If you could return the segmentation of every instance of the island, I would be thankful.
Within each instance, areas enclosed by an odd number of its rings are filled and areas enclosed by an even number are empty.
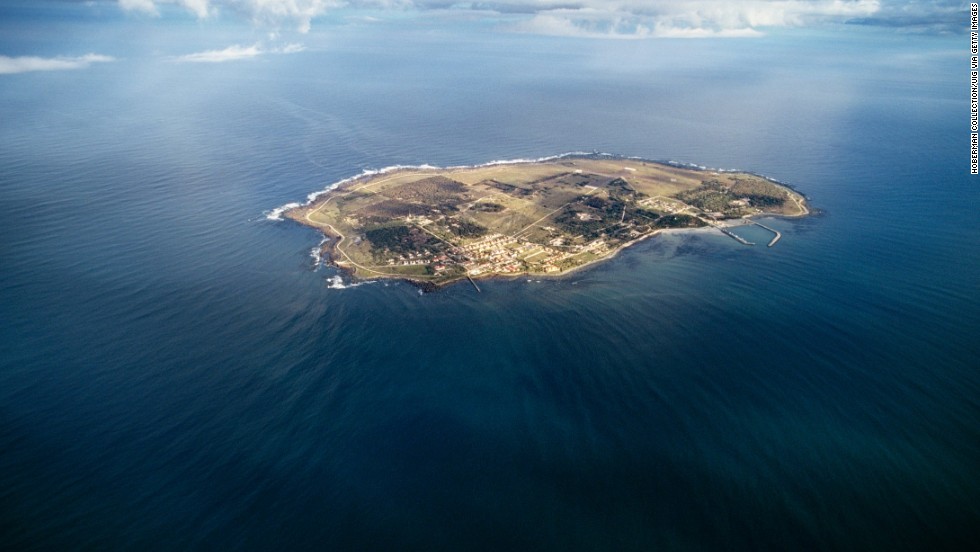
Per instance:
[[[559,276],[611,257],[630,245],[667,230],[713,227],[746,245],[753,245],[727,229],[736,224],[754,223],[752,217],[763,215],[798,217],[809,213],[804,196],[787,186],[759,175],[600,155],[582,155],[534,161],[497,162],[478,166],[442,168],[427,167],[399,168],[367,174],[346,181],[285,213],[288,218],[321,230],[327,237],[321,248],[325,259],[358,279],[403,278],[427,290],[465,279],[473,279],[497,276]],[[779,232],[763,226],[775,234],[770,246],[779,239]]]

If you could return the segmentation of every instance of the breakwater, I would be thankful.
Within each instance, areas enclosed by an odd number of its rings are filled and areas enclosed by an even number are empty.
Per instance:
[[[772,228],[755,221],[753,221],[753,225],[754,224],[767,230],[773,233],[774,237],[772,239],[768,244],[767,247],[771,247],[779,241],[781,237],[781,233],[778,231]]]
[[[756,244],[754,242],[750,242],[723,227],[716,225],[710,225],[712,226],[728,236],[745,245],[752,246]]]

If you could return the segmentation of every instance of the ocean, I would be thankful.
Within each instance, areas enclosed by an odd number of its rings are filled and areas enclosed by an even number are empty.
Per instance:
[[[980,537],[980,234],[976,177],[969,177],[968,72],[964,36],[912,36],[874,28],[780,31],[755,39],[601,41],[499,33],[473,22],[451,31],[391,23],[377,27],[336,27],[302,52],[222,64],[182,64],[151,53],[160,36],[144,36],[145,52],[81,70],[0,76],[0,508],[0,549],[444,550],[967,549]],[[817,212],[806,219],[763,219],[784,236],[773,248],[742,246],[724,235],[700,232],[659,236],[568,278],[480,281],[481,294],[465,283],[427,294],[403,282],[356,283],[311,256],[322,238],[314,230],[267,215],[347,177],[397,164],[464,165],[573,152],[600,152],[752,171],[786,182],[806,195]],[[108,49],[128,36],[105,37]]]

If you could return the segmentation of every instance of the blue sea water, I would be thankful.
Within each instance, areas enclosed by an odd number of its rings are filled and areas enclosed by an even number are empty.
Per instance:
[[[390,24],[380,30],[341,27],[305,52],[225,64],[182,65],[147,53],[77,71],[2,76],[0,90],[0,549],[492,550],[885,549],[969,548],[980,535],[980,233],[977,180],[969,176],[967,79],[964,37],[919,37],[861,28],[777,34],[754,40],[587,41],[492,33],[478,26],[457,32]],[[591,150],[754,171],[785,181],[805,193],[819,213],[803,220],[765,220],[784,235],[776,247],[745,247],[720,234],[668,235],[631,247],[613,260],[564,279],[488,281],[423,295],[402,282],[337,287],[337,271],[314,263],[309,253],[321,239],[312,229],[267,219],[268,211],[364,170],[398,164],[455,165]]]

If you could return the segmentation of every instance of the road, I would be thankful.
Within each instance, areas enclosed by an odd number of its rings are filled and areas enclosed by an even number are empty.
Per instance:
[[[304,218],[311,224],[316,226],[329,228],[332,234],[336,235],[338,239],[333,247],[343,256],[347,263],[359,269],[376,274],[381,275],[399,277],[407,277],[406,275],[397,273],[383,272],[360,264],[353,261],[347,253],[340,246],[346,237],[332,225],[328,223],[313,220],[311,216],[317,213],[325,207],[334,196],[329,196],[324,200],[322,204],[315,209],[306,213]],[[384,179],[373,181],[351,189],[351,191],[359,191],[369,186],[382,183],[405,175],[401,174],[396,174]],[[411,275],[411,278],[427,279],[432,277],[425,275]]]

